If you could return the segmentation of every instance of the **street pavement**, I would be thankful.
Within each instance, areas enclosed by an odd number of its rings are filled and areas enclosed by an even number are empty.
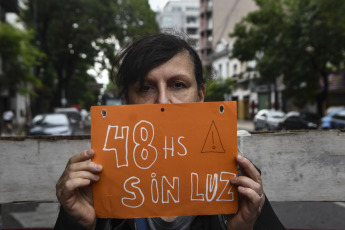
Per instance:
[[[270,202],[277,215],[283,224],[288,229],[345,229],[345,202]],[[3,228],[52,228],[57,218],[59,209],[59,204],[55,203],[26,203],[22,204],[3,204],[1,208],[1,215]],[[238,121],[237,128],[240,130],[253,131],[253,125],[252,121]]]
[[[252,121],[240,120],[238,120],[237,123],[237,130],[244,130],[249,132],[254,131],[254,125]]]

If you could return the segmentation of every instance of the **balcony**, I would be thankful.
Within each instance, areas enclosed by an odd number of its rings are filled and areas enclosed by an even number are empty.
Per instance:
[[[208,50],[212,49],[212,41],[207,38],[208,37],[204,37],[200,39],[200,49],[208,49]]]
[[[201,21],[200,26],[200,32],[212,31],[213,25],[213,24],[212,20],[205,20],[205,19]]]
[[[205,1],[201,3],[200,6],[200,14],[208,13],[212,13],[213,3],[212,1]]]

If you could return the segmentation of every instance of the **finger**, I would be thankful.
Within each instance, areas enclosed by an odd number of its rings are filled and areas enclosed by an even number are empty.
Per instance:
[[[77,172],[73,172],[67,173],[61,177],[58,181],[56,185],[56,194],[58,198],[62,197],[62,193],[65,192],[64,197],[74,194],[69,192],[66,188],[76,189],[90,184],[90,182],[95,182],[99,180],[99,176],[93,173],[86,171],[79,171]],[[78,183],[74,185],[76,186],[71,186],[70,183],[74,183],[76,182]]]
[[[94,182],[98,181],[99,180],[99,176],[93,173],[86,171],[79,171],[77,172],[73,172],[69,174],[69,179],[73,179],[77,178],[88,179]]]
[[[245,176],[241,176],[239,177],[235,177],[231,179],[231,184],[235,185],[236,186],[240,186],[253,189],[253,190],[259,194],[262,194],[262,187],[260,183],[256,182],[250,178]]]
[[[249,160],[242,156],[243,155],[238,154],[236,158],[238,164],[240,168],[242,173],[246,176],[261,184],[262,183],[261,176],[257,169],[255,167]]]
[[[239,186],[238,189],[239,194],[240,194],[246,197],[249,202],[255,204],[259,204],[259,203],[261,199],[260,195],[255,191],[253,189],[241,186]]]
[[[85,150],[77,154],[76,154],[70,158],[68,164],[77,163],[77,162],[86,161],[92,158],[94,154],[94,151],[91,149],[87,149],[89,150]]]
[[[93,173],[97,173],[101,172],[103,168],[102,165],[99,165],[93,162],[89,161],[83,161],[85,162],[80,162],[67,165],[67,167],[65,171],[68,174],[72,172],[84,171],[88,171]]]
[[[87,186],[91,184],[91,181],[88,179],[79,178],[75,178],[70,180],[65,181],[64,185],[61,191],[61,195],[59,200],[60,202],[65,200],[65,201],[67,200],[74,195],[76,189],[79,188]]]

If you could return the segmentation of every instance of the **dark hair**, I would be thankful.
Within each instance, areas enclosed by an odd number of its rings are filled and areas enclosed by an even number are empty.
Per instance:
[[[115,74],[115,82],[120,90],[120,95],[126,94],[127,96],[129,86],[130,86],[138,81],[142,84],[147,73],[154,68],[168,61],[177,54],[183,51],[188,51],[192,62],[194,65],[194,72],[199,91],[205,83],[202,65],[201,61],[196,51],[181,37],[177,35],[163,33],[159,33],[143,37],[133,43],[122,51],[116,59],[112,72],[112,74],[117,66],[118,70]]]

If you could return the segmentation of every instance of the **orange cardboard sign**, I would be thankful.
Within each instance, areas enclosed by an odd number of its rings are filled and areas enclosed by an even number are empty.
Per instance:
[[[198,103],[150,105],[95,106],[91,108],[91,145],[95,152],[94,162],[104,166],[98,182],[93,185],[94,203],[97,216],[101,218],[129,218],[175,216],[225,214],[236,213],[238,204],[238,196],[237,189],[230,184],[230,179],[237,176],[237,168],[235,160],[237,153],[237,143],[236,102],[207,102]]]

